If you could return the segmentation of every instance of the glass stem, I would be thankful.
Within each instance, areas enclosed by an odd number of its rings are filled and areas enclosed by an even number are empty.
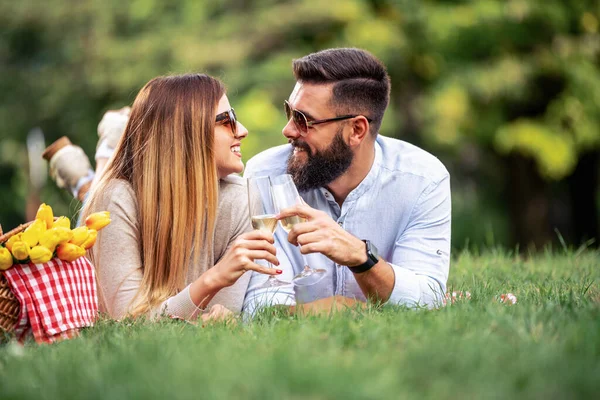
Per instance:
[[[269,281],[275,280],[277,278],[273,275],[269,275],[268,280]],[[274,268],[271,262],[267,261],[267,265],[269,269],[270,269]]]
[[[303,262],[303,270],[304,272],[309,271],[313,270],[312,269],[308,264],[307,260],[306,255],[301,252],[301,247],[302,246],[298,245]]]

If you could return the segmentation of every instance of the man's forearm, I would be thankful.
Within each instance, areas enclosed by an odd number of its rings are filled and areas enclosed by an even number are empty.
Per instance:
[[[393,268],[385,260],[381,259],[369,270],[362,273],[355,273],[354,276],[363,293],[367,299],[384,303],[388,301],[395,285],[395,276]]]

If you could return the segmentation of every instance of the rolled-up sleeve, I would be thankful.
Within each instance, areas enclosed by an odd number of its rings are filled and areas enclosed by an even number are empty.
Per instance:
[[[413,210],[407,227],[396,241],[393,254],[392,260],[387,260],[391,265],[394,271],[395,279],[393,290],[387,303],[411,306],[421,305],[436,306],[442,303],[449,271],[451,236],[451,204],[450,179],[447,173],[440,181],[431,183],[422,193]]]

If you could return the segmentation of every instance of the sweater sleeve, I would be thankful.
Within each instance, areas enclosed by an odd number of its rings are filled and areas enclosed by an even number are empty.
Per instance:
[[[141,260],[141,237],[139,229],[137,203],[131,186],[123,181],[115,181],[109,188],[99,203],[96,211],[109,211],[111,215],[111,223],[98,233],[97,241],[93,248],[93,257],[96,268],[101,310],[107,313],[111,317],[117,319],[125,317],[131,310],[132,301],[140,288],[143,275],[143,268]],[[155,317],[163,314],[190,320],[195,319],[200,311],[191,299],[188,286],[178,294],[168,299],[150,312],[148,316]]]

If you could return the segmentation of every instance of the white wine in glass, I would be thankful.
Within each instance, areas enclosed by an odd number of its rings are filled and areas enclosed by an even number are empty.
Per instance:
[[[254,229],[272,233],[275,231],[277,224],[277,220],[275,214],[267,214],[263,215],[253,216],[251,218],[252,226]]]
[[[290,232],[292,228],[295,224],[304,222],[308,221],[304,218],[299,216],[291,216],[286,218],[285,218],[281,221],[281,225],[284,230],[288,233]]]
[[[284,209],[295,205],[302,204],[302,200],[293,181],[292,177],[288,173],[271,178],[273,194],[277,211],[278,212]],[[293,282],[297,285],[304,286],[315,284],[324,278],[326,271],[323,269],[314,269],[309,266],[303,253],[301,254],[304,264],[303,270],[293,278]],[[293,226],[307,221],[305,218],[295,215],[285,218],[280,221],[282,228],[289,233]]]
[[[251,222],[254,229],[270,233],[274,232],[277,226],[276,211],[272,193],[271,184],[269,177],[256,177],[247,179],[248,195],[248,202]],[[277,287],[290,284],[287,282],[282,281],[270,274],[267,281],[258,287],[267,288]],[[269,269],[274,267],[268,262]]]

